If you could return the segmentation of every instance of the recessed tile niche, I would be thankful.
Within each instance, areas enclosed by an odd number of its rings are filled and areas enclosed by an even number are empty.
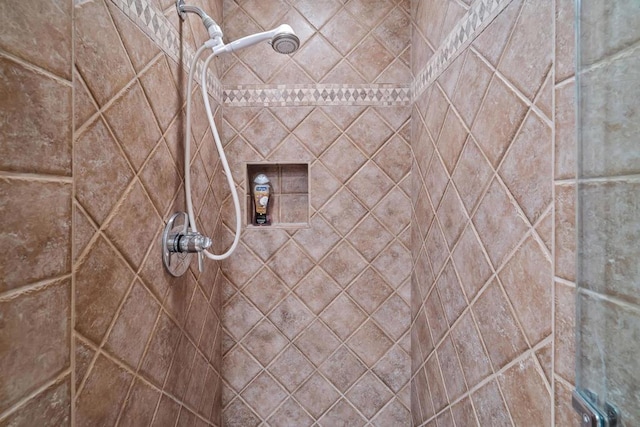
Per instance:
[[[247,227],[257,227],[300,228],[309,226],[309,165],[305,163],[253,163],[246,165],[247,181],[245,199]],[[268,207],[268,213],[271,225],[257,225],[254,220],[255,205],[253,198],[254,178],[261,173],[268,177],[270,186],[270,197]]]

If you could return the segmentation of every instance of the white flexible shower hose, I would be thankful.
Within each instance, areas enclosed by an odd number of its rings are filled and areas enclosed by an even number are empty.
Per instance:
[[[213,52],[205,61],[202,71],[201,84],[201,90],[205,107],[216,145],[217,150],[230,188],[235,210],[236,220],[236,228],[234,240],[232,244],[228,250],[222,254],[215,254],[205,250],[202,252],[207,258],[215,260],[221,260],[230,256],[236,248],[239,242],[241,230],[241,220],[240,205],[236,187],[222,146],[209,101],[206,86],[206,71],[210,62],[217,54]],[[186,126],[185,137],[185,187],[187,211],[191,228],[194,232],[197,232],[196,224],[191,194],[190,165],[191,119],[191,101],[192,83],[197,61],[207,47],[203,45],[196,51],[190,67],[187,88]]]

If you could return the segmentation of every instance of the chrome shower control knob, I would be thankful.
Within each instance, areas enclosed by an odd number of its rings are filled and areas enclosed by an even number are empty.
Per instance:
[[[201,252],[204,250],[209,248],[212,244],[211,239],[199,233],[189,232],[189,233],[176,236],[176,240],[178,252]]]
[[[210,238],[192,230],[189,226],[188,215],[184,212],[179,212],[172,215],[165,228],[162,239],[163,262],[168,272],[177,277],[185,273],[189,266],[192,253],[196,253],[201,254],[213,244]],[[201,264],[201,256],[198,263]]]

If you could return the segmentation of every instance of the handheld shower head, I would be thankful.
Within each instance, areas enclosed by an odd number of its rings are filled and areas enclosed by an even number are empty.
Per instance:
[[[290,54],[296,51],[299,47],[300,43],[299,39],[295,34],[292,28],[288,24],[284,24],[272,30],[264,32],[253,34],[223,45],[217,45],[213,46],[214,54],[218,55],[224,53],[230,53],[263,42],[268,41],[276,52],[283,54]]]
[[[270,43],[275,51],[282,54],[292,54],[299,48],[300,44],[300,40],[295,34],[293,30],[289,25],[284,24],[279,27],[275,29],[276,33],[271,39]]]

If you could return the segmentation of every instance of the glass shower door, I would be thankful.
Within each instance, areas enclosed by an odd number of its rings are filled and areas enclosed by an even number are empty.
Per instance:
[[[577,77],[578,97],[577,246],[576,391],[573,404],[580,412],[584,426],[640,426],[640,0],[577,0],[577,48],[578,64]],[[600,415],[589,416],[589,408]]]

